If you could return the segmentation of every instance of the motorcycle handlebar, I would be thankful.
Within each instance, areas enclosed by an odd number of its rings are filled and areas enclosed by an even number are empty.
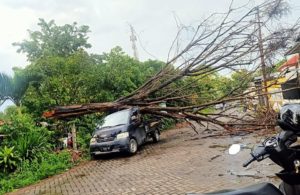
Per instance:
[[[294,132],[290,131],[284,131],[280,133],[276,138],[278,141],[279,142],[275,142],[271,139],[266,139],[264,143],[263,144],[256,147],[250,154],[251,154],[251,158],[246,161],[243,165],[243,167],[246,167],[254,161],[256,161],[254,160],[260,161],[270,156],[270,151],[272,148],[279,147],[280,150],[284,150],[284,148],[287,147],[296,141],[297,141],[297,137]],[[286,146],[285,147],[281,147],[284,146]],[[267,143],[265,142],[268,141]]]
[[[252,155],[252,157],[246,161],[243,165],[243,167],[246,167],[254,161],[255,161],[255,159]]]
[[[262,161],[265,154],[266,156],[267,152],[265,148],[265,146],[261,145],[263,146],[258,146],[255,150],[251,152],[251,158],[243,164],[243,167],[246,167],[251,163],[256,160],[260,161],[261,159]]]

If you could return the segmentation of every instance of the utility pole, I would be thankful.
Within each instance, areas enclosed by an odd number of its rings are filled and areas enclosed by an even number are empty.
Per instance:
[[[136,37],[134,29],[132,25],[129,25],[131,30],[131,33],[130,40],[132,43],[132,48],[134,53],[134,57],[137,61],[138,59],[138,53],[136,45],[137,37]]]
[[[73,145],[73,149],[76,150],[77,150],[77,136],[75,123],[74,122],[71,126],[72,139]]]
[[[264,97],[265,101],[263,102],[265,103],[268,110],[269,110],[269,101],[268,97],[267,82],[266,66],[264,52],[263,43],[261,27],[260,17],[259,8],[257,8],[257,12],[258,30],[258,40],[261,63],[261,67],[263,76],[263,81]]]
[[[300,56],[297,52],[298,58],[298,60],[296,66],[296,74],[297,80],[296,78],[297,82],[297,86],[299,89],[300,85],[299,71],[300,57]]]

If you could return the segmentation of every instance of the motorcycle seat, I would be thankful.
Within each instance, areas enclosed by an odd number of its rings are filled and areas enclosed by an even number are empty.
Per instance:
[[[206,193],[201,195],[283,195],[280,190],[276,188],[273,184],[267,183],[262,183],[260,184],[252,185],[247,187],[233,190],[224,190],[216,192]],[[197,195],[195,194],[189,193],[188,195]],[[200,195],[199,193],[198,195]]]

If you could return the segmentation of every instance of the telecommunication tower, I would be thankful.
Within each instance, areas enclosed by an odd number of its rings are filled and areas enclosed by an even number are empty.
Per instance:
[[[136,45],[137,37],[136,37],[134,29],[132,25],[129,25],[131,30],[131,33],[130,40],[132,43],[132,48],[134,53],[134,57],[137,61],[138,59],[138,53]]]

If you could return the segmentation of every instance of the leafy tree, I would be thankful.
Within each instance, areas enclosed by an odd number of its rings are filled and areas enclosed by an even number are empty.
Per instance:
[[[56,25],[54,21],[47,22],[41,18],[38,24],[41,30],[35,31],[29,31],[29,39],[18,43],[13,44],[18,47],[18,52],[26,53],[27,57],[31,64],[24,69],[15,70],[18,75],[24,75],[27,79],[23,84],[25,85],[24,90],[17,90],[22,98],[22,103],[28,108],[29,112],[36,114],[37,117],[47,108],[59,105],[78,104],[83,103],[107,101],[112,101],[122,96],[127,95],[139,87],[148,78],[163,67],[164,63],[157,61],[148,61],[143,63],[133,59],[124,53],[120,47],[113,48],[110,52],[102,55],[90,54],[83,50],[92,46],[87,42],[88,38],[89,26],[79,26],[75,23],[60,26]]]
[[[213,73],[215,74],[210,74],[203,77],[204,76],[198,77],[190,77],[185,80],[185,85],[194,85],[193,90],[194,91],[188,91],[185,93],[190,94],[194,94],[191,98],[192,104],[199,104],[215,100],[220,98],[229,92],[231,88],[228,86],[231,81],[229,78],[221,76],[217,73]]]
[[[127,95],[136,89],[141,85],[151,76],[158,71],[164,66],[164,62],[149,60],[143,63],[136,60],[125,54],[120,47],[115,47],[108,53],[103,53],[103,64],[97,67],[97,70],[95,71],[97,79],[93,79],[95,83],[94,86],[99,89],[93,91],[101,91],[101,93],[95,94],[96,98],[94,99],[97,101],[112,101],[122,96]],[[90,90],[91,92],[94,90]]]
[[[93,77],[95,74],[94,70],[97,65],[95,61],[90,55],[83,51],[78,51],[66,57],[56,56],[50,56],[46,58],[41,58],[34,63],[26,67],[27,72],[32,72],[38,80],[31,82],[28,89],[23,98],[23,103],[30,111],[39,115],[44,111],[50,107],[62,105],[81,103],[86,103],[92,100],[93,97],[90,97],[89,87],[88,89],[89,82],[93,82],[90,77]]]
[[[39,19],[39,23],[40,31],[29,31],[29,40],[23,40],[22,42],[14,43],[12,45],[19,47],[17,51],[21,53],[26,53],[28,59],[31,63],[30,66],[24,69],[14,68],[14,76],[12,77],[2,73],[0,75],[0,105],[8,99],[12,100],[16,105],[20,105],[22,98],[30,85],[36,87],[40,84],[41,79],[49,73],[47,69],[48,60],[52,57],[54,58],[61,57],[61,62],[63,57],[67,57],[74,53],[86,48],[90,48],[91,46],[87,41],[88,39],[87,34],[89,31],[89,27],[84,25],[79,27],[75,21],[72,25],[66,24],[62,26],[57,26],[54,20],[47,22],[43,19]],[[47,63],[42,68],[41,64],[43,63]]]
[[[231,74],[231,78],[224,83],[224,87],[226,90],[226,94],[233,95],[240,94],[244,92],[248,87],[250,82],[253,81],[254,75],[253,73],[245,69],[241,69]]]
[[[205,76],[193,77],[186,78],[181,85],[185,85],[189,86],[193,85],[192,92],[189,88],[184,92],[187,94],[194,94],[190,98],[190,104],[200,104],[205,103],[211,101],[217,100],[225,96],[230,96],[234,95],[239,94],[245,91],[248,87],[249,82],[252,82],[253,76],[248,70],[243,69],[235,72],[229,77],[225,77],[220,75],[219,73],[209,74]]]
[[[112,101],[123,95],[128,94],[139,87],[145,80],[159,70],[164,64],[158,61],[147,61],[144,63],[137,61],[125,54],[120,47],[116,47],[109,52],[102,55],[90,55],[83,51],[78,51],[66,57],[56,56],[50,56],[46,58],[42,58],[26,67],[26,71],[32,73],[38,81],[32,81],[23,99],[23,103],[30,111],[40,117],[41,113],[50,107],[61,105],[78,104],[94,102]]]
[[[57,26],[54,20],[47,22],[43,19],[39,19],[38,25],[41,29],[38,31],[32,31],[28,30],[29,34],[29,40],[24,40],[21,42],[13,43],[14,46],[18,46],[19,48],[17,51],[21,53],[26,53],[29,61],[33,62],[38,59],[45,56],[67,56],[81,49],[92,47],[87,41],[88,37],[87,34],[89,31],[89,27],[85,25],[81,26],[77,26],[76,21],[72,24],[66,24],[62,26]]]
[[[165,64],[159,61],[149,60],[145,62],[140,62],[125,54],[120,47],[113,48],[110,52],[99,55],[97,54],[89,54],[83,49],[91,47],[87,40],[88,26],[77,27],[76,23],[69,25],[57,26],[54,21],[47,22],[40,18],[40,31],[29,31],[30,38],[19,43],[14,43],[14,45],[19,47],[18,52],[26,53],[30,64],[23,69],[15,69],[14,77],[10,80],[17,78],[26,78],[23,83],[25,90],[17,90],[20,94],[20,99],[27,112],[33,115],[37,122],[44,111],[52,107],[63,105],[91,103],[93,102],[113,101],[122,96],[127,95],[136,89],[155,73],[159,71]],[[34,153],[39,146],[37,139],[43,139],[37,135],[48,138],[43,134],[46,132],[35,131],[39,134],[29,131],[23,138],[17,139],[20,144],[16,147],[21,156],[27,159],[31,159],[35,156]],[[78,129],[78,139],[81,146],[87,147],[92,127],[100,116],[79,118],[76,122]],[[55,130],[55,138],[61,138],[63,131],[68,124],[63,121],[63,125]],[[11,130],[14,133],[19,133],[8,126],[2,130],[6,133]],[[12,141],[11,144],[18,144]]]

